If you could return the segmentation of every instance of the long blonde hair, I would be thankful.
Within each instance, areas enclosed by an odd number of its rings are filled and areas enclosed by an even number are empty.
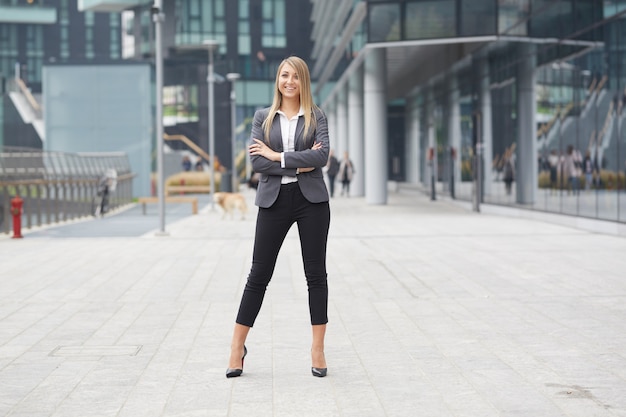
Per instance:
[[[309,69],[305,61],[296,56],[290,56],[282,61],[279,66],[276,75],[274,94],[273,101],[268,114],[262,125],[264,133],[265,141],[269,143],[269,136],[271,129],[272,122],[282,103],[282,94],[279,89],[280,72],[285,64],[288,64],[296,70],[300,84],[300,104],[304,113],[304,137],[306,138],[310,129],[316,127],[316,119],[313,112],[318,108],[313,101],[311,90],[311,85]]]

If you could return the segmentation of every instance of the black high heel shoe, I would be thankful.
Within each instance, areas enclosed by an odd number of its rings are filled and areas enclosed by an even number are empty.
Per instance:
[[[327,368],[325,367],[326,368],[311,367],[311,371],[313,376],[318,377],[325,377],[327,374]],[[323,351],[322,354],[323,356]]]
[[[242,361],[241,369],[237,368],[227,368],[226,372],[226,376],[227,378],[238,377],[242,375],[245,356],[247,355],[247,349],[245,345],[244,346],[244,353],[242,357]]]

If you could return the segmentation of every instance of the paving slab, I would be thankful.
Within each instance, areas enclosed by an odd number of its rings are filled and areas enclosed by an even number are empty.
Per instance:
[[[256,210],[253,190],[244,190],[250,210],[245,220],[222,219],[220,208],[212,209],[204,198],[199,215],[190,215],[189,206],[166,205],[167,236],[159,236],[156,209],[139,218],[138,206],[106,217],[25,232],[23,240],[0,237],[0,416],[56,417],[125,416],[345,416],[540,417],[577,416],[626,416],[626,238],[530,219],[475,213],[449,200],[432,201],[420,192],[390,192],[387,205],[369,205],[364,199],[335,197],[331,202],[331,225],[328,250],[330,298],[326,353],[329,369],[327,378],[313,378],[310,372],[310,331],[306,289],[296,227],[291,230],[283,246],[261,313],[247,343],[249,351],[242,378],[225,379],[232,327],[251,260]]]

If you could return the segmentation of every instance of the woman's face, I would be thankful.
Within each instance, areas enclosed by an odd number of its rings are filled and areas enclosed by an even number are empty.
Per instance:
[[[280,92],[284,98],[291,99],[299,99],[300,95],[300,81],[297,73],[295,69],[289,64],[285,63],[282,67],[279,73],[279,77],[278,86]]]

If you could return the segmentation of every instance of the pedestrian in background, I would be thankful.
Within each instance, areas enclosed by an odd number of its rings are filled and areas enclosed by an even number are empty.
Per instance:
[[[580,191],[579,182],[579,178],[581,174],[580,166],[582,165],[582,159],[579,163],[578,159],[578,155],[573,146],[574,145],[568,145],[563,161],[563,168],[564,174],[568,179],[569,184],[568,195],[571,189],[573,194],[578,195]]]
[[[508,195],[512,195],[512,184],[515,179],[515,169],[514,158],[512,153],[509,149],[505,156],[505,160],[503,169],[504,173],[503,182],[504,180],[506,193]]]
[[[335,180],[338,173],[340,165],[337,159],[334,155],[334,150],[331,149],[329,153],[329,157],[327,165],[327,174],[329,183],[330,193],[330,197],[334,197]]]
[[[348,151],[344,151],[344,155],[339,168],[339,175],[342,186],[341,195],[343,196],[344,194],[349,197],[350,184],[352,180],[353,176],[355,172],[353,162],[349,159],[349,155]]]
[[[329,147],[327,119],[323,111],[314,104],[311,91],[310,74],[306,63],[300,58],[292,56],[282,61],[277,70],[272,106],[256,112],[253,120],[249,152],[254,172],[261,174],[254,203],[259,207],[257,217],[252,264],[243,293],[233,332],[230,357],[226,377],[239,377],[243,371],[244,358],[248,352],[244,342],[259,313],[267,287],[272,277],[278,255],[283,242],[293,223],[297,223],[308,291],[308,302],[312,328],[311,369],[313,376],[324,377],[327,372],[324,350],[324,346],[327,318],[328,294],[326,263],[327,240],[330,220],[329,196],[322,170],[328,161]]]
[[[192,166],[192,163],[190,158],[189,157],[185,155],[182,160],[182,165],[183,171],[190,171]]]
[[[593,182],[593,174],[594,170],[593,163],[589,150],[586,150],[582,165],[585,176],[585,190],[588,191],[590,190]]]

